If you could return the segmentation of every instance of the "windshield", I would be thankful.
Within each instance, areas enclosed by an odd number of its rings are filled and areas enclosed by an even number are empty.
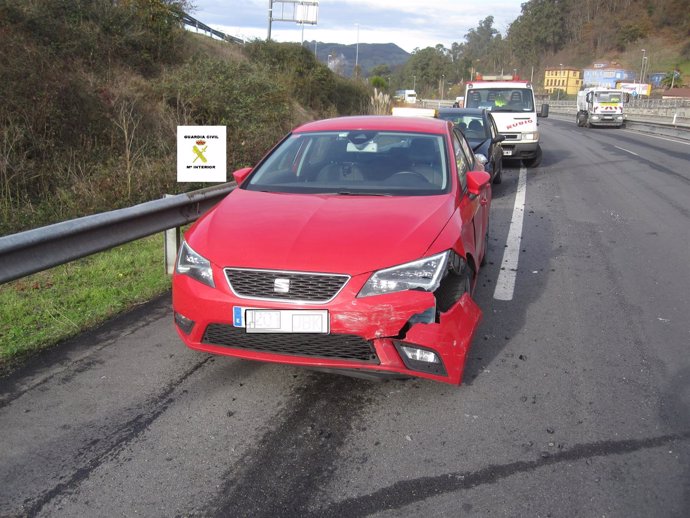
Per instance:
[[[279,145],[254,171],[242,188],[261,191],[322,194],[403,196],[440,194],[449,191],[450,185],[446,149],[442,135],[366,130],[293,134]]]
[[[595,92],[595,97],[598,102],[605,102],[620,103],[622,97],[621,92],[615,91],[610,91],[608,92]]]
[[[488,139],[490,135],[490,128],[486,127],[482,115],[470,115],[458,113],[439,112],[439,118],[453,122],[454,125],[459,128],[466,138],[472,142]]]
[[[466,99],[466,108],[483,108],[496,112],[534,112],[534,103],[532,90],[527,88],[477,88],[469,90]]]

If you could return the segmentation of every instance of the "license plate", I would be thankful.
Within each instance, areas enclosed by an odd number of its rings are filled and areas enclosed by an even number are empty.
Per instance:
[[[327,310],[277,310],[242,308],[234,307],[233,320],[235,327],[245,327],[247,333],[318,333],[325,334],[329,333],[330,327],[329,315]]]
[[[604,116],[603,118],[607,120],[612,120],[613,118],[613,116]]]
[[[503,155],[506,156],[512,156],[513,153],[512,150],[506,149],[503,150]]]

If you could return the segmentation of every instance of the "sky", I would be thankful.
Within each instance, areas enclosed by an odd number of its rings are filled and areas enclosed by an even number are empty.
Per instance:
[[[454,0],[320,0],[317,12],[312,10],[311,17],[317,15],[317,25],[304,24],[304,32],[301,25],[293,22],[273,21],[270,37],[274,40],[284,42],[318,41],[328,43],[353,44],[358,43],[394,43],[408,52],[439,44],[449,48],[453,42],[463,42],[465,34],[488,16],[494,16],[493,27],[504,35],[510,23],[519,16],[523,0],[486,0],[482,2]],[[268,14],[269,0],[190,0],[195,9],[188,14],[208,25],[227,34],[245,39],[266,38],[268,33]],[[291,18],[294,12],[292,4],[274,3],[273,18]]]

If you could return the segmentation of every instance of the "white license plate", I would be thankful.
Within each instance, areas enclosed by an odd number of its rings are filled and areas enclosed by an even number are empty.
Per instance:
[[[278,310],[234,308],[234,310],[234,326],[239,327],[245,327],[247,333],[316,333],[327,334],[330,330],[330,323],[328,310]],[[240,321],[237,317],[238,313],[242,316]]]
[[[511,156],[513,154],[512,151],[513,150],[505,149],[503,151],[503,155],[506,156]]]

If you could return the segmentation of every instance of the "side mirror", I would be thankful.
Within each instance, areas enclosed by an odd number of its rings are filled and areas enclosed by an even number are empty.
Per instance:
[[[467,185],[468,193],[475,196],[478,196],[484,187],[489,184],[491,178],[489,174],[483,171],[471,171],[467,173]]]
[[[628,93],[624,93],[624,97],[623,102],[625,103],[629,103],[630,101],[630,94]]]
[[[547,118],[549,113],[549,104],[542,104],[540,110],[537,114],[538,117]]]
[[[497,134],[497,135],[493,140],[494,143],[499,143],[505,140],[505,135],[501,134]]]
[[[233,177],[236,182],[239,187],[247,177],[252,170],[252,168],[251,167],[247,167],[235,171],[232,173]]]
[[[594,93],[590,92],[586,94],[586,101],[587,103],[591,103],[593,99],[593,94]]]

